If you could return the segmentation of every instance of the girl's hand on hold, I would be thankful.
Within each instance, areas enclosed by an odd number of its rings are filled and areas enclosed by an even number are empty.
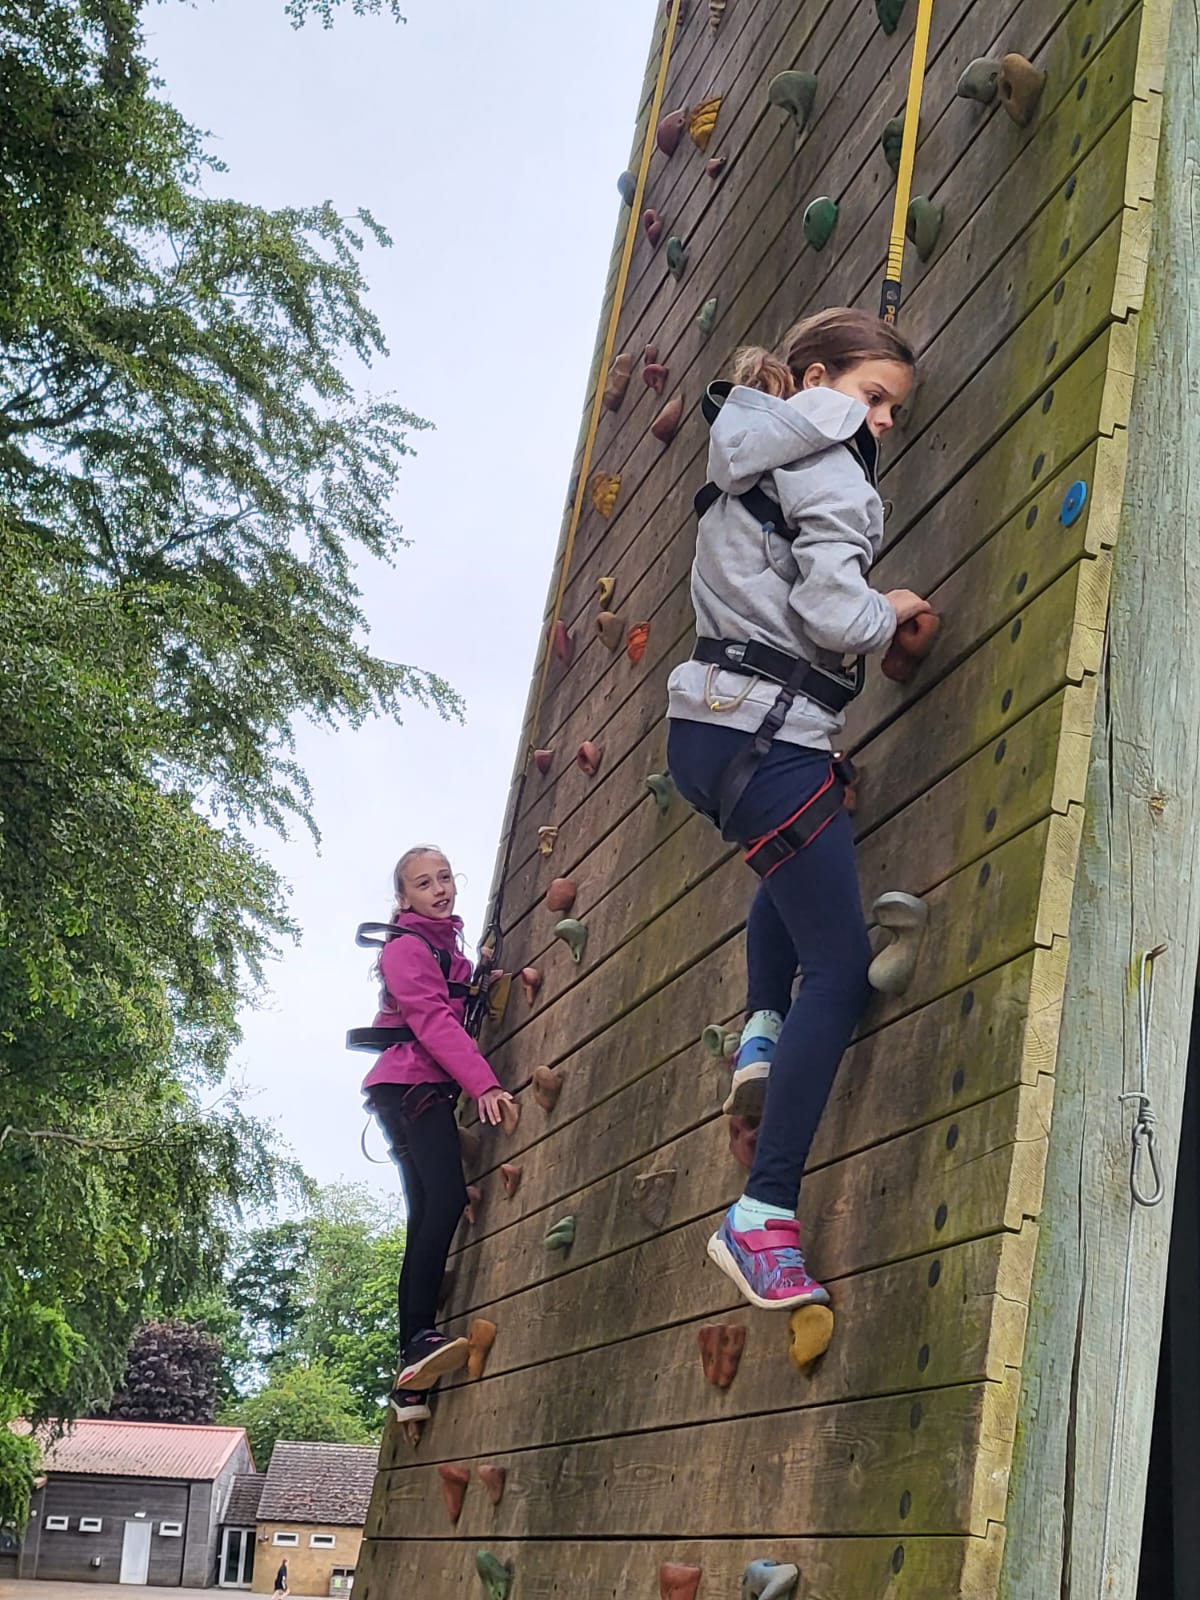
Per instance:
[[[478,1098],[477,1103],[480,1120],[497,1127],[501,1121],[501,1104],[513,1103],[513,1096],[499,1087],[488,1090]]]
[[[894,611],[898,627],[916,616],[932,612],[932,607],[928,602],[912,591],[905,589],[898,589],[885,593],[884,597]]]
[[[506,976],[504,970],[499,968],[494,968],[485,975],[482,982],[482,986],[485,993],[487,993]]]

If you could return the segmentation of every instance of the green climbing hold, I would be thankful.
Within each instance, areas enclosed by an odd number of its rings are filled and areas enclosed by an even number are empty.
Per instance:
[[[915,196],[909,204],[906,221],[906,235],[915,246],[918,257],[922,262],[927,261],[935,249],[940,233],[944,217],[944,208],[934,204],[927,196]]]
[[[714,296],[705,302],[695,320],[697,328],[706,337],[711,333],[716,319],[718,307],[718,299]]]
[[[545,1235],[545,1243],[547,1248],[553,1250],[568,1250],[574,1242],[576,1235],[576,1220],[573,1215],[568,1215],[552,1226]]]
[[[740,1043],[740,1036],[736,1031],[726,1029],[722,1024],[709,1024],[702,1032],[701,1043],[707,1053],[717,1059],[725,1060],[736,1051]]]
[[[688,251],[679,236],[671,236],[667,242],[666,253],[666,261],[668,269],[677,279],[681,278],[686,267],[688,259]]]
[[[646,787],[653,795],[659,812],[664,815],[669,811],[673,797],[676,791],[672,780],[669,774],[650,774],[645,778]]]
[[[554,936],[567,944],[576,965],[581,963],[586,947],[588,935],[586,926],[577,919],[569,918],[561,921],[554,927]]]
[[[771,80],[768,91],[769,102],[793,118],[798,136],[803,132],[812,111],[819,81],[814,73],[797,70],[789,70],[780,73]]]
[[[507,1600],[511,1592],[513,1579],[513,1566],[511,1561],[503,1563],[488,1551],[478,1551],[475,1562],[476,1570],[482,1584],[485,1600]]]
[[[989,58],[977,58],[969,63],[958,79],[956,87],[957,96],[984,104],[990,104],[997,95],[1000,61]]]
[[[905,0],[875,0],[875,6],[879,22],[885,34],[891,35],[895,32],[899,25],[904,10]]]
[[[885,126],[881,140],[881,146],[886,162],[894,175],[898,174],[901,157],[904,128],[904,116],[891,118]]]
[[[805,238],[815,250],[820,251],[828,242],[832,234],[838,215],[838,205],[831,197],[822,196],[813,200],[805,210],[803,218],[803,230]]]

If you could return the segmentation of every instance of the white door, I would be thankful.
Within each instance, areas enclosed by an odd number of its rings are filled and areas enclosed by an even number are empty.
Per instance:
[[[119,1580],[120,1584],[147,1584],[152,1532],[152,1524],[148,1521],[134,1520],[125,1522]]]

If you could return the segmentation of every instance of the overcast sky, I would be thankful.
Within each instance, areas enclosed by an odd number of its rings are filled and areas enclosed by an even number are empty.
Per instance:
[[[289,885],[304,940],[272,969],[263,1008],[248,1016],[236,1071],[257,1092],[252,1109],[271,1118],[315,1179],[359,1178],[392,1192],[391,1172],[362,1161],[358,1085],[371,1059],[343,1050],[346,1027],[371,1022],[375,1003],[367,956],[352,943],[356,923],[388,914],[392,863],[409,845],[436,841],[462,876],[459,904],[472,946],[479,935],[560,520],[618,210],[616,178],[627,162],[656,0],[607,0],[602,7],[543,0],[408,0],[406,25],[342,15],[333,29],[289,27],[282,0],[197,0],[194,6],[170,3],[147,12],[148,43],[171,101],[211,136],[210,147],[230,169],[208,187],[269,207],[332,201],[346,212],[366,205],[394,236],[394,249],[369,253],[370,299],[386,333],[391,358],[363,378],[437,426],[419,437],[401,478],[397,510],[412,544],[392,569],[364,563],[359,571],[377,652],[444,674],[468,701],[465,728],[413,709],[403,725],[301,735],[300,756],[313,782],[322,843],[318,854],[306,833],[267,848]]]

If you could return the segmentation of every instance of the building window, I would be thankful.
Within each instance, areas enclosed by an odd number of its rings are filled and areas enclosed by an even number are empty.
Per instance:
[[[163,1537],[181,1537],[183,1532],[183,1527],[182,1523],[176,1522],[163,1522],[159,1524],[158,1531],[159,1535]]]
[[[102,1531],[103,1525],[103,1519],[94,1517],[81,1517],[78,1526],[78,1531],[82,1533],[98,1533]]]
[[[355,1569],[342,1567],[334,1567],[331,1572],[330,1589],[331,1595],[348,1594],[353,1588]]]
[[[273,1536],[273,1544],[276,1546],[291,1547],[295,1547],[299,1545],[299,1536],[297,1533],[285,1532],[275,1532]]]
[[[336,1545],[336,1536],[332,1534],[315,1533],[310,1536],[310,1548],[334,1549]]]
[[[55,1516],[47,1516],[44,1521],[44,1527],[46,1531],[67,1531],[69,1528],[69,1518],[65,1516]]]

